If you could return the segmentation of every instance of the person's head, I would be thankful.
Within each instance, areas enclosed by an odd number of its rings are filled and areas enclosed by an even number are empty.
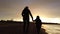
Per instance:
[[[38,15],[36,18],[40,19],[40,17]]]
[[[28,6],[26,6],[25,9],[28,9]]]

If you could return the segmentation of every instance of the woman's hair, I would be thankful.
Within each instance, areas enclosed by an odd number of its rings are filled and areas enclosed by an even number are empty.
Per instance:
[[[28,6],[26,6],[25,9],[28,9]]]

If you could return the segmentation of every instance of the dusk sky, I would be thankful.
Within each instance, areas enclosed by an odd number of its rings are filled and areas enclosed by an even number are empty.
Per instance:
[[[0,0],[0,20],[11,20],[9,19],[18,20],[16,21],[22,20],[22,15],[21,17],[22,10],[23,10],[25,6],[29,6],[29,8],[34,18],[35,19],[38,14],[40,16],[42,21],[45,22],[59,22],[60,24],[60,0]]]

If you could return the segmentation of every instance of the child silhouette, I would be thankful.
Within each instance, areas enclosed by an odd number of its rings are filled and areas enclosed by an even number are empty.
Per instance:
[[[37,32],[39,34],[42,23],[38,15],[35,20],[36,24]]]

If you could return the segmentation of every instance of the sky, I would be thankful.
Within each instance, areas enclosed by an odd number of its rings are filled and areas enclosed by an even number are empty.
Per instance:
[[[39,15],[43,23],[44,22],[52,22],[57,23],[55,22],[60,23],[60,0],[0,0],[0,20],[11,20],[12,19],[18,21],[22,21],[22,15],[21,17],[22,10],[23,10],[25,6],[29,6],[29,8],[32,14],[34,19],[37,18],[35,17]],[[31,20],[31,19],[30,18],[30,20]]]

